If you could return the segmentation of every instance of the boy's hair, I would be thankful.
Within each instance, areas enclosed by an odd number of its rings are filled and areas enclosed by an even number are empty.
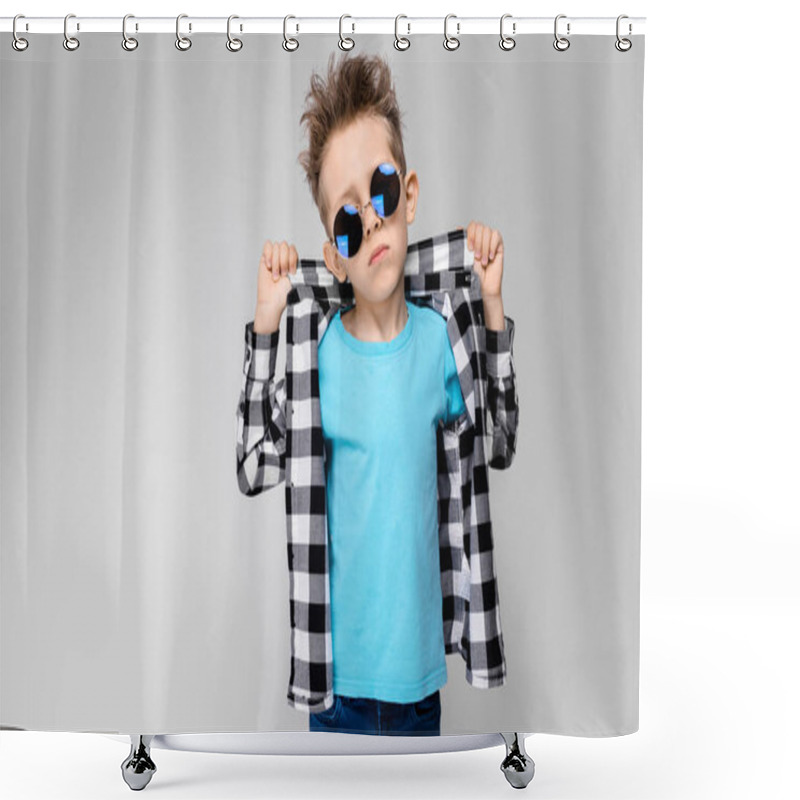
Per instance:
[[[352,122],[362,115],[372,115],[387,122],[391,154],[396,159],[400,172],[405,176],[406,168],[401,128],[402,121],[389,65],[385,58],[377,55],[344,55],[337,65],[334,64],[336,52],[329,58],[327,83],[315,71],[311,77],[311,86],[306,97],[306,108],[299,122],[307,125],[309,148],[300,154],[299,160],[306,173],[313,199],[318,209],[324,227],[329,212],[319,187],[320,172],[328,140],[332,133]]]

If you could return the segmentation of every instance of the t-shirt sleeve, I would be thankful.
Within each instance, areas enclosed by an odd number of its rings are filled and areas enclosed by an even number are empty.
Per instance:
[[[467,410],[463,398],[453,351],[448,337],[445,330],[444,340],[445,360],[445,406],[446,410],[444,424],[448,425],[463,414]]]

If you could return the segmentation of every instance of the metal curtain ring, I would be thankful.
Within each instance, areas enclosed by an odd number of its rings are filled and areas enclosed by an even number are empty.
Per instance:
[[[402,14],[395,17],[395,36],[394,47],[398,50],[407,50],[411,44],[410,39],[404,37],[400,37],[398,31],[398,23],[400,18],[406,18],[408,17]],[[408,32],[410,35],[410,23],[407,23]]]
[[[19,36],[16,30],[17,20],[21,18],[25,18],[23,14],[19,14],[14,17],[12,25],[12,31],[13,35],[12,42],[12,47],[16,50],[21,52],[28,48],[29,41]]]
[[[513,16],[509,13],[502,15],[500,22],[500,40],[499,45],[502,50],[507,51],[512,49],[515,47],[516,43],[515,39],[511,36],[505,36],[503,28],[504,20]],[[512,33],[516,33],[515,21],[512,25]]]
[[[127,14],[123,17],[122,28],[122,40],[121,47],[127,51],[134,51],[138,46],[138,40],[134,37],[127,36],[126,25],[128,19],[135,16],[132,14]]]
[[[564,51],[568,49],[570,45],[570,40],[559,35],[558,30],[558,20],[562,18],[567,18],[566,14],[560,14],[555,17],[554,28],[555,39],[553,45],[556,50],[560,51]],[[570,32],[570,24],[568,21],[567,26],[567,36]]]
[[[192,46],[192,42],[190,38],[182,36],[180,32],[180,20],[183,18],[188,18],[187,14],[183,13],[178,15],[176,19],[176,39],[175,44],[176,48],[182,51],[186,51]],[[188,29],[191,31],[191,22]]]
[[[227,23],[227,39],[226,46],[229,51],[233,52],[237,52],[242,49],[243,43],[241,39],[232,37],[231,32],[231,21],[240,17],[237,15],[229,15]]]
[[[64,39],[63,44],[64,48],[70,51],[76,50],[80,44],[79,40],[75,37],[70,37],[67,32],[68,19],[76,17],[76,15],[72,13],[65,15],[64,24]]]
[[[630,39],[620,37],[620,20],[630,18],[626,15],[621,15],[617,17],[616,24],[616,39],[615,46],[618,51],[622,52],[626,52],[631,49],[632,43]],[[631,34],[632,30],[630,22],[628,25],[628,33]]]
[[[299,46],[299,41],[295,38],[287,36],[287,21],[290,19],[297,19],[292,15],[288,15],[284,17],[283,30],[283,35],[284,39],[282,43],[283,49],[290,52],[296,50]],[[296,25],[296,31],[299,31],[299,25]]]
[[[343,36],[342,23],[345,18],[353,18],[348,14],[343,14],[339,20],[339,39],[338,46],[343,50],[348,51],[353,49],[355,42],[352,38]],[[352,30],[354,33],[355,26],[353,22],[352,26]]]
[[[456,18],[457,14],[447,14],[444,21],[444,35],[443,46],[450,51],[456,50],[460,45],[460,41],[457,37],[460,30],[460,22],[457,22],[456,31],[456,36],[449,36],[447,30],[447,23],[450,18]]]

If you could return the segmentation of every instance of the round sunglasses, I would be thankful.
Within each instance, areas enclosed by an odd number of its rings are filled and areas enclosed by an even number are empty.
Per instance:
[[[391,163],[383,163],[377,166],[371,178],[369,203],[379,217],[386,218],[392,215],[399,205],[401,187],[399,173]],[[346,258],[353,258],[357,253],[363,240],[363,213],[366,207],[362,208],[357,204],[346,203],[339,209],[334,220],[333,229],[334,238],[330,241],[335,244],[339,253]]]

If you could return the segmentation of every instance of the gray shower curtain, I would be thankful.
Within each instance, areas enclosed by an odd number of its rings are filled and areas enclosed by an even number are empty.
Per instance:
[[[248,498],[238,485],[234,458],[247,322],[253,318],[259,258],[265,239],[293,242],[301,259],[321,260],[325,234],[297,157],[307,144],[300,119],[312,72],[324,72],[339,37],[307,34],[296,52],[285,52],[280,35],[248,36],[240,53],[227,51],[224,34],[197,36],[190,50],[178,52],[173,33],[143,35],[135,52],[123,51],[118,34],[93,33],[69,53],[58,35],[29,34],[28,51],[0,50],[2,196],[0,243],[0,525],[0,725],[31,730],[159,733],[307,731],[308,716],[286,701],[291,656],[286,496],[282,488]],[[420,179],[419,207],[407,241],[418,244],[479,220],[503,233],[503,303],[514,324],[513,355],[520,413],[512,466],[488,471],[494,561],[507,672],[504,684],[483,688],[466,681],[462,655],[449,652],[442,698],[441,734],[519,731],[585,736],[618,736],[638,730],[640,529],[642,142],[644,35],[626,53],[615,49],[615,35],[574,36],[568,51],[557,52],[551,35],[520,35],[513,50],[500,50],[497,35],[471,35],[450,53],[436,35],[415,35],[408,51],[396,51],[391,35],[361,34],[352,53],[381,54],[390,64],[403,117],[405,157]],[[277,374],[286,367],[284,319],[277,356]]]

